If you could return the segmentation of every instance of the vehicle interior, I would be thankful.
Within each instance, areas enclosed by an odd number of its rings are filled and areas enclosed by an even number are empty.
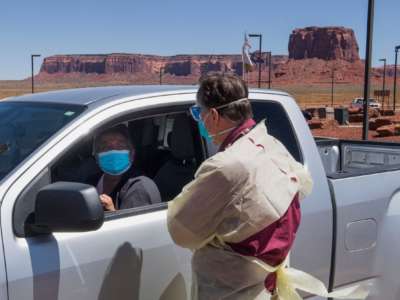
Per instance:
[[[181,191],[182,187],[194,178],[194,173],[206,157],[206,149],[205,144],[198,132],[197,125],[187,112],[180,112],[153,116],[139,119],[128,120],[121,122],[126,125],[129,131],[130,137],[135,149],[134,166],[142,174],[152,179],[156,184],[160,192],[162,201],[166,202],[172,199]],[[63,181],[78,182],[96,185],[101,175],[101,171],[98,166],[93,151],[93,136],[90,136],[70,150],[52,166],[51,171],[52,182]],[[297,161],[302,161],[300,150],[290,122],[282,106],[273,102],[258,102],[253,102],[254,118],[257,123],[265,118],[269,133],[279,139],[288,149]],[[118,124],[107,124],[99,128],[98,132]]]
[[[127,127],[135,150],[133,166],[143,175],[153,179],[159,189],[163,202],[173,199],[180,191],[184,185],[193,179],[195,171],[204,159],[204,148],[195,123],[187,113],[174,113],[123,122]],[[73,148],[51,168],[52,182],[63,181],[78,182],[96,185],[102,173],[97,164],[93,151],[93,135]]]
[[[35,196],[41,188],[49,184],[61,181],[85,183],[96,186],[102,174],[93,155],[93,136],[106,129],[122,123],[126,125],[129,131],[135,150],[133,166],[142,174],[153,180],[157,187],[164,203],[171,200],[181,191],[182,187],[193,179],[195,172],[204,159],[216,151],[212,146],[206,147],[205,141],[200,137],[197,125],[186,110],[177,112],[172,107],[170,113],[150,114],[146,117],[137,118],[126,116],[121,119],[114,120],[101,126],[60,155],[56,160],[39,174],[26,188],[17,199],[13,215],[13,228],[18,237],[31,234],[26,227],[33,215],[35,200]],[[273,101],[252,101],[254,118],[257,123],[265,119],[269,134],[281,141],[297,161],[303,162],[301,150],[292,124],[285,110],[281,104]],[[125,215],[138,214],[148,210],[161,208],[159,203],[131,209],[124,209],[114,212],[107,212],[107,218],[118,218]]]

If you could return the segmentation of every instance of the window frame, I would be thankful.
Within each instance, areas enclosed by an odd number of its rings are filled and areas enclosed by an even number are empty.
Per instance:
[[[258,103],[271,104],[275,105],[281,109],[286,120],[290,127],[291,132],[291,136],[292,136],[295,142],[295,147],[297,148],[298,156],[298,161],[297,159],[291,152],[291,154],[299,163],[304,164],[304,156],[301,145],[298,138],[297,133],[293,125],[293,121],[292,120],[289,116],[288,112],[285,108],[280,102],[272,100],[271,100],[250,99],[251,104],[252,103]],[[275,137],[277,139],[284,145],[286,149],[288,149],[286,145],[279,139]],[[267,116],[263,119],[267,120]],[[267,125],[267,129],[268,131],[268,127]],[[270,134],[269,131],[268,134]]]
[[[153,107],[136,107],[126,113],[120,113],[114,117],[110,117],[99,121],[93,126],[91,131],[80,135],[74,142],[69,144],[64,150],[57,153],[37,174],[41,174],[47,168],[51,179],[51,170],[66,154],[79,144],[90,139],[106,127],[113,126],[127,121],[131,121],[166,115],[184,113],[190,118],[188,111],[190,106],[193,105],[190,95],[183,95],[178,95],[179,99],[184,96],[188,98],[181,103],[177,102],[169,103],[169,105],[160,105]],[[168,202],[163,202],[146,206],[126,209],[110,213],[106,212],[105,213],[104,223],[108,221],[157,211],[167,208]],[[18,207],[18,203],[23,196],[29,193],[32,188],[36,188],[35,181],[36,177],[33,177],[27,182],[14,199],[12,206],[12,226],[14,234],[19,237],[26,237],[30,236],[29,233],[19,234],[14,230],[17,225],[13,225],[16,221],[15,214],[20,212],[16,211],[17,206],[21,211],[21,207]],[[201,153],[204,161],[208,157],[203,140],[198,136],[200,142],[202,146],[198,152]],[[134,102],[139,101],[147,101],[144,99],[142,100],[134,100]],[[122,104],[133,103],[129,101]],[[104,109],[107,110],[113,107],[111,107]],[[162,99],[164,96],[160,96]],[[171,96],[175,95],[167,95]]]
[[[288,112],[284,105],[280,102],[275,100],[254,97],[254,95],[249,95],[249,100],[251,104],[257,103],[268,104],[273,104],[278,106],[283,112],[283,114],[287,121],[290,126],[292,133],[293,138],[296,144],[296,146],[299,158],[298,162],[304,165],[305,159],[303,151],[303,150],[296,131],[293,125],[293,121],[289,116]],[[207,142],[207,155],[212,154],[210,155],[214,155],[218,150],[218,147],[214,146],[211,142]],[[287,148],[285,144],[281,143],[286,147],[284,148]],[[263,118],[267,120],[267,117]],[[293,155],[292,156],[297,160]],[[253,109],[253,113],[254,115],[254,111]],[[267,128],[268,130],[268,125]],[[281,142],[279,139],[278,140]]]
[[[151,107],[138,106],[127,112],[119,113],[114,117],[108,117],[102,120],[97,121],[92,127],[91,131],[82,134],[65,148],[64,151],[60,151],[55,155],[51,159],[37,174],[39,174],[46,168],[50,169],[69,151],[74,147],[83,141],[89,139],[104,128],[128,121],[131,121],[172,114],[186,113],[193,102],[190,95],[180,95],[188,99],[181,102],[173,102],[166,105],[159,105]],[[112,220],[133,216],[159,211],[167,208],[168,202],[164,202],[146,206],[126,209],[110,213],[105,212],[105,222]],[[304,163],[304,157],[301,146],[298,139],[297,133],[293,126],[293,122],[289,117],[284,105],[278,101],[269,99],[260,99],[257,94],[250,96],[250,102],[266,102],[273,103],[280,106],[289,122],[301,159],[300,163]],[[213,155],[215,151],[211,149],[204,139],[197,135],[201,148],[196,152],[201,153],[203,161]],[[17,202],[21,195],[30,189],[35,177],[33,177],[18,193],[12,205],[14,210]],[[121,104],[125,105],[131,101]],[[15,222],[13,214],[12,221]],[[105,109],[106,111],[114,106]],[[145,99],[137,101],[147,101]]]
[[[188,112],[191,105],[189,104],[182,104],[177,106],[170,106],[166,108],[157,108],[146,110],[139,112],[134,112],[128,115],[124,116],[118,118],[97,128],[93,136],[97,133],[101,131],[106,127],[108,128],[124,122],[129,122],[151,118],[158,117],[168,116],[178,114],[186,113],[187,117],[190,118],[190,114]],[[144,206],[124,209],[110,212],[106,211],[105,212],[104,222],[121,218],[149,213],[158,211],[166,209],[168,206],[168,202],[162,202]],[[197,137],[202,145],[202,148],[195,152],[202,153],[203,159],[200,163],[208,158],[206,149],[205,151],[204,141],[198,133]],[[134,118],[138,114],[142,116]],[[161,113],[160,110],[164,110]],[[196,137],[192,137],[195,139]]]

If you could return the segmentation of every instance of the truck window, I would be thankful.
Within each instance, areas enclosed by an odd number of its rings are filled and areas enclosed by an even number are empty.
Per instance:
[[[303,162],[303,160],[300,149],[298,141],[296,136],[291,122],[285,110],[282,105],[276,102],[270,101],[258,101],[254,100],[252,103],[254,118],[257,123],[266,118],[266,124],[268,131],[268,133],[278,139],[288,150],[295,159],[299,162]]]
[[[13,169],[27,157],[45,143],[52,135],[74,119],[77,116],[84,111],[85,107],[73,105],[23,102],[10,102],[6,101],[0,104],[0,181],[7,175],[11,173]]]
[[[97,162],[93,147],[93,138],[99,132],[119,124],[124,124],[128,130],[130,139],[133,144],[135,151],[133,163],[135,174],[146,177],[153,183],[159,193],[159,203],[142,203],[133,207],[122,208],[114,212],[106,212],[106,219],[118,218],[147,212],[156,209],[164,209],[166,202],[174,198],[181,190],[184,185],[193,179],[196,170],[206,156],[205,146],[197,130],[197,125],[188,114],[188,106],[167,108],[168,113],[155,111],[141,113],[147,117],[138,118],[134,115],[123,117],[119,116],[117,120],[111,120],[106,124],[67,149],[40,174],[35,180],[31,182],[17,198],[13,213],[13,226],[15,234],[20,237],[31,235],[25,228],[25,224],[30,221],[33,215],[35,198],[38,191],[43,187],[48,184],[60,181],[75,182],[90,184],[96,187],[103,173]]]
[[[198,134],[196,124],[186,112],[166,114],[134,120],[123,121],[124,127],[127,131],[134,150],[133,164],[128,174],[134,178],[145,177],[145,183],[157,188],[161,198],[151,197],[155,200],[147,203],[138,200],[137,204],[126,207],[122,203],[118,202],[122,209],[155,204],[170,201],[180,192],[183,186],[193,179],[196,170],[204,158],[202,142]],[[61,181],[69,181],[87,183],[99,188],[99,184],[102,180],[103,173],[100,169],[96,159],[96,154],[93,148],[93,137],[76,146],[60,159],[51,169],[52,182]],[[114,196],[123,199],[123,193],[113,193]],[[101,128],[99,132],[116,125],[112,124]],[[126,185],[118,187],[123,190]]]
[[[144,176],[154,184],[160,195],[158,203],[145,203],[139,201],[140,205],[135,205],[131,207],[124,207],[114,212],[106,212],[106,219],[118,218],[146,212],[155,209],[166,208],[165,203],[171,200],[181,191],[182,187],[194,178],[194,174],[205,157],[205,147],[197,129],[197,125],[188,114],[186,107],[184,112],[169,113],[138,119],[129,119],[118,123],[112,122],[108,125],[102,126],[98,131],[121,124],[125,125],[128,131],[135,150],[133,165],[135,175]],[[99,167],[94,154],[93,143],[94,134],[86,137],[75,145],[65,151],[63,155],[45,169],[39,177],[29,184],[17,199],[13,215],[13,227],[17,236],[26,236],[31,234],[25,230],[24,225],[32,216],[36,194],[43,187],[48,184],[60,181],[77,182],[89,184],[96,187],[103,173]]]

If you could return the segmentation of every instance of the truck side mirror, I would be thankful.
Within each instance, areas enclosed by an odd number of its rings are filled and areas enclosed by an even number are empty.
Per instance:
[[[96,230],[102,226],[104,219],[104,212],[97,191],[93,186],[85,184],[68,182],[58,182],[46,186],[39,191],[36,197],[34,216],[34,220],[30,226],[31,231],[35,233],[68,232],[79,232],[92,231]]]

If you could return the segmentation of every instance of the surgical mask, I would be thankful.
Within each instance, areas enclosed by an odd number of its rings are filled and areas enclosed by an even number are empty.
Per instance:
[[[112,150],[110,151],[98,153],[98,162],[101,169],[104,173],[115,176],[120,175],[126,172],[131,167],[132,163],[130,156],[130,150]]]
[[[196,105],[195,105],[190,108],[190,112],[194,120],[197,121],[200,135],[208,141],[210,142],[212,139],[212,137],[218,136],[224,134],[233,130],[236,126],[227,129],[214,134],[210,135],[205,125],[205,122],[209,115],[208,113],[204,119],[205,120],[202,120],[201,115],[201,110],[200,106]],[[232,102],[216,107],[214,107],[214,109],[218,109],[226,107],[233,103],[241,102],[244,101],[248,101],[248,98],[242,98]]]
[[[237,127],[235,126],[219,132],[215,134],[209,134],[209,133],[205,125],[205,120],[207,119],[208,115],[208,113],[204,121],[200,119],[198,122],[198,126],[199,130],[201,136],[207,140],[205,141],[211,142],[213,137],[221,135],[231,131],[235,128]]]
[[[203,120],[201,120],[197,122],[200,135],[208,142],[211,142],[212,140],[212,138],[209,133],[206,127]]]

